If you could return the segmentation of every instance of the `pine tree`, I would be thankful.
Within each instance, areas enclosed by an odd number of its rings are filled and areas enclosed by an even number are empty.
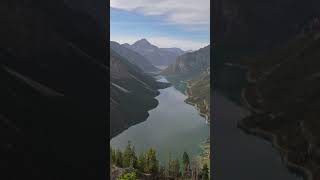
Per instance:
[[[204,180],[209,180],[209,170],[207,164],[204,164],[202,169],[201,176],[202,176],[201,179]]]
[[[151,148],[147,151],[145,158],[145,168],[144,168],[146,173],[149,173],[154,175],[157,174],[159,165],[158,165],[159,163],[156,157],[156,151]]]
[[[138,159],[136,155],[135,149],[134,145],[131,150],[131,162],[130,167],[132,167],[136,169],[138,168]]]
[[[119,150],[117,150],[116,153],[116,166],[121,167],[123,167],[123,156],[121,151]]]
[[[173,166],[173,162],[171,158],[171,153],[169,153],[169,158],[168,163],[167,174],[168,176],[172,176],[173,178],[174,174],[174,170],[173,172],[174,169]]]
[[[137,168],[137,159],[135,151],[135,147],[131,145],[131,143],[132,142],[128,141],[128,144],[126,148],[123,153],[123,165],[124,167],[128,167]]]
[[[111,162],[111,164],[116,164],[116,152],[111,146],[110,149],[110,154],[111,158],[110,156]]]
[[[131,155],[132,157],[131,153],[132,154],[131,150],[132,152],[131,147],[131,143],[129,140],[128,144],[123,153],[123,166],[125,167],[129,167],[131,163],[131,157],[132,159]]]
[[[138,168],[141,172],[145,172],[145,155],[142,151],[142,153],[140,153],[137,164]]]
[[[180,165],[179,160],[171,160],[171,158],[169,159],[168,172],[169,176],[176,177],[177,177],[181,176],[180,167]]]
[[[174,170],[175,174],[174,172],[175,176],[176,177],[180,177],[181,176],[180,167],[180,163],[178,159],[177,158],[174,162]]]
[[[190,161],[188,154],[185,152],[183,154],[183,159],[182,157],[183,161],[183,176],[185,177],[189,177],[191,176]]]

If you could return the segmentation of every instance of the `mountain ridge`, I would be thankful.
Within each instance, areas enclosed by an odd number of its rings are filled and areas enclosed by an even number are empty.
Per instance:
[[[169,81],[173,82],[175,84],[176,88],[184,90],[184,93],[189,96],[185,101],[190,104],[194,105],[199,112],[201,116],[204,116],[210,123],[210,45],[209,45],[196,51],[186,53],[180,56],[176,59],[175,63],[170,65],[160,73],[168,77]],[[181,84],[182,82],[186,84],[185,91]]]
[[[199,50],[191,52],[186,53],[180,56],[176,59],[175,63],[169,65],[166,69],[161,72],[163,74],[178,74],[183,75],[192,74],[196,74],[201,72],[205,70],[209,67],[210,67],[210,45],[207,46],[199,49]]]
[[[111,109],[110,114],[110,138],[114,137],[129,127],[140,122],[144,121],[148,116],[148,111],[154,108],[158,105],[158,101],[154,97],[160,94],[159,93],[158,89],[166,88],[171,85],[168,83],[164,83],[158,82],[152,77],[146,74],[137,66],[133,64],[116,52],[111,49],[110,52],[110,93],[110,105]],[[133,101],[135,103],[133,107],[132,105]]]
[[[168,65],[174,62],[176,58],[184,53],[184,51],[179,48],[160,48],[150,43],[147,39],[143,38],[143,39],[137,41],[131,45],[127,43],[124,44],[124,47],[129,48],[132,50],[137,52],[148,59],[154,66],[159,66]]]
[[[151,64],[145,57],[134,51],[129,48],[125,47],[127,45],[121,45],[118,43],[114,41],[110,41],[110,48],[112,49],[132,63],[135,64],[145,72],[158,72],[159,70],[159,69]]]

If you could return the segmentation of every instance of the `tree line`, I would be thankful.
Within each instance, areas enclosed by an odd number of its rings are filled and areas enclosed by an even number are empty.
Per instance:
[[[111,165],[121,168],[128,168],[135,169],[138,173],[150,176],[154,179],[184,179],[205,180],[209,180],[209,169],[206,163],[200,169],[195,161],[191,162],[188,153],[184,152],[180,163],[180,159],[172,159],[170,154],[168,163],[164,166],[160,164],[157,158],[157,154],[155,149],[151,148],[144,152],[140,153],[137,155],[134,147],[129,140],[127,147],[123,151],[116,149],[110,148],[110,155]],[[135,172],[131,172],[117,179],[126,180],[135,180],[136,176]],[[125,178],[129,176],[131,178]]]

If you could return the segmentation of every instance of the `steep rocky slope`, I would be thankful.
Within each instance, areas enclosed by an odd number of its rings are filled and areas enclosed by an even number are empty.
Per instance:
[[[148,116],[148,111],[156,107],[158,103],[154,97],[158,95],[159,93],[157,89],[162,88],[168,87],[170,84],[157,82],[153,77],[149,76],[141,71],[140,68],[131,63],[126,59],[111,49],[110,58],[110,111],[110,136],[113,137],[124,130],[133,125],[140,122],[144,121]]]
[[[66,5],[63,0],[45,0],[41,1],[29,0],[24,1],[12,0],[5,0],[0,2],[0,18],[2,23],[0,31],[1,36],[0,45],[0,77],[2,84],[0,88],[0,130],[1,138],[0,145],[1,157],[0,166],[2,171],[1,176],[9,179],[106,179],[105,166],[107,146],[105,142],[107,118],[107,105],[106,97],[108,74],[106,46],[108,42],[106,35],[105,20],[103,24],[99,19],[105,19],[106,1],[88,1],[84,0],[74,1]],[[96,16],[88,13],[89,8],[95,8]],[[87,4],[80,8],[80,4]]]
[[[125,58],[130,62],[136,65],[145,72],[158,72],[159,70],[159,69],[152,65],[145,57],[134,51],[126,47],[125,46],[113,41],[111,41],[110,44],[110,48]]]
[[[145,39],[141,39],[131,45],[127,44],[124,44],[124,46],[133,50],[137,52],[147,58],[153,65],[158,66],[168,65],[174,62],[176,58],[184,53],[181,49],[175,48],[160,48],[154,45],[153,45]]]
[[[162,74],[169,74],[167,75],[174,74],[184,76],[192,76],[196,74],[198,74],[204,71],[209,67],[210,67],[210,45],[207,46],[198,50],[194,52],[190,52],[177,57],[175,63],[170,64],[166,69],[162,71]]]

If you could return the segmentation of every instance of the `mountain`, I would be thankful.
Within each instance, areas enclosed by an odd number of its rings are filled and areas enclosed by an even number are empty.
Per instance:
[[[106,101],[109,69],[106,45],[108,44],[105,24],[107,3],[102,0],[80,0],[74,1],[68,0],[68,4],[63,0],[22,1],[18,0],[1,0],[0,5],[0,11],[6,15],[0,16],[2,24],[0,32],[1,39],[0,44],[0,80],[2,84],[0,88],[0,128],[1,176],[12,179],[107,179],[105,169],[108,149],[106,143],[106,122],[108,118]]]
[[[136,41],[133,45],[125,44],[123,46],[131,49],[137,52],[147,58],[153,65],[158,66],[168,65],[174,62],[176,58],[184,53],[185,52],[178,48],[160,48],[154,45],[153,45],[145,39],[143,39]]]
[[[176,88],[186,92],[188,98],[185,102],[195,105],[200,114],[210,120],[210,45],[207,46],[196,51],[187,53],[182,55],[177,58],[175,63],[170,65],[160,73],[166,76],[168,80],[174,84]],[[184,83],[187,86],[183,86]]]
[[[253,59],[247,62],[242,62],[249,66],[248,76],[249,84],[242,92],[247,106],[254,114],[242,120],[242,127],[249,131],[254,128],[263,130],[273,134],[281,141],[277,143],[289,152],[283,155],[287,157],[289,162],[300,165],[309,169],[312,174],[316,175],[318,171],[314,169],[320,165],[320,148],[318,144],[320,143],[320,137],[319,130],[320,126],[319,122],[320,114],[317,107],[320,105],[320,96],[319,75],[320,63],[316,60],[320,58],[320,30],[319,32],[303,35],[291,40],[281,48],[277,48],[269,54],[258,59]]]
[[[168,75],[172,74],[184,76],[188,76],[198,74],[210,67],[210,45],[207,46],[196,51],[184,54],[180,56],[176,59],[175,63],[169,65],[166,69],[162,71],[162,74],[166,74]]]
[[[119,43],[112,41],[110,43],[110,48],[125,58],[130,62],[136,65],[140,68],[145,72],[158,72],[159,70],[159,69],[152,65],[145,57],[134,51],[126,47],[126,45],[120,45]]]
[[[124,130],[133,125],[143,121],[148,117],[148,111],[154,108],[158,105],[158,101],[154,97],[159,94],[158,89],[167,87],[170,85],[167,83],[162,83],[158,82],[152,77],[146,74],[137,66],[131,63],[125,58],[121,56],[112,49],[110,51],[110,136],[111,138],[115,136]]]
[[[320,55],[320,2],[315,0],[309,0],[302,2],[298,0],[286,0],[282,1],[270,0],[241,2],[234,0],[217,0],[214,7],[215,46],[215,76],[220,81],[214,86],[220,89],[223,81],[224,89],[232,89],[237,91],[243,106],[251,110],[251,115],[239,122],[239,126],[247,132],[270,140],[286,161],[287,167],[303,167],[298,169],[299,173],[310,175],[310,179],[319,179],[320,149],[319,119],[320,115],[318,108],[320,104],[319,73],[320,65],[319,61]],[[242,70],[246,81],[240,86],[234,86],[232,82],[236,82],[238,78],[236,71]],[[227,68],[232,63],[234,69]]]
[[[175,53],[181,55],[185,53],[184,51],[179,48],[161,48],[161,49],[172,52],[173,53]]]
[[[202,71],[202,73],[187,81],[188,86],[187,93],[188,97],[185,101],[192,104],[196,104],[198,106],[196,106],[200,114],[201,115],[205,117],[209,122],[210,120],[210,71],[210,67],[208,67],[206,71]]]

